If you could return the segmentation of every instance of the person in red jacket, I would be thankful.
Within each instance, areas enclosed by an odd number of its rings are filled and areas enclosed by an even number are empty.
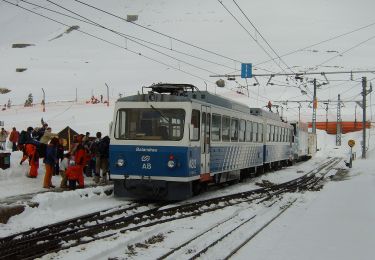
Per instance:
[[[66,171],[66,177],[69,183],[69,188],[71,189],[75,189],[76,187],[76,182],[78,182],[78,187],[80,188],[84,188],[84,182],[83,171],[81,166],[76,164],[74,161],[70,161],[70,165],[68,167]]]
[[[29,143],[25,145],[25,151],[29,159],[30,170],[28,175],[26,176],[30,178],[35,178],[38,176],[39,160],[39,156],[36,145],[31,143]]]
[[[18,131],[17,132],[16,127],[13,127],[12,131],[11,132],[9,137],[9,141],[12,142],[12,150],[13,152],[17,150],[17,147],[19,139],[19,135],[20,135]]]
[[[75,165],[78,171],[78,168],[82,169],[80,175],[84,176],[83,175],[85,165],[86,166],[88,158],[87,155],[85,147],[83,145],[83,139],[84,135],[79,135],[76,140],[77,142],[75,146],[72,150],[72,155],[73,153]]]

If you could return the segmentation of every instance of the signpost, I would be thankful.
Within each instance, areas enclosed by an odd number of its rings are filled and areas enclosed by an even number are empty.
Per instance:
[[[241,78],[252,78],[252,63],[242,63],[241,66]]]
[[[348,144],[350,148],[350,155],[349,168],[352,168],[352,162],[353,158],[352,149],[354,147],[355,143],[356,142],[352,139],[351,138],[348,142]]]

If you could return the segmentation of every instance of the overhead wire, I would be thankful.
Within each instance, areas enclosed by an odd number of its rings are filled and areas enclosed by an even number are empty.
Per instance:
[[[314,66],[317,67],[318,67],[329,62],[334,59],[341,56],[346,53],[353,50],[354,49],[362,45],[367,42],[372,40],[375,39],[375,36],[373,36],[357,44],[352,47],[349,47],[351,48],[344,50],[346,51],[341,52],[338,54],[324,61],[318,65]]]
[[[224,5],[222,0],[217,0],[223,7],[232,17],[246,32],[256,43],[263,51],[268,57],[273,58],[271,54],[256,40],[246,28],[236,17],[228,8]],[[273,62],[284,72],[285,72],[284,68],[282,68],[277,62]]]
[[[131,35],[123,33],[121,33],[124,37],[128,37],[154,46],[168,50],[173,52],[193,58],[209,63],[223,67],[227,68],[232,69],[232,67],[216,62],[193,55],[189,53],[183,52],[173,48],[174,49],[149,41],[145,40],[141,38]],[[79,18],[71,16],[67,14],[54,10],[48,8],[34,3],[29,2],[25,0],[20,0],[23,2],[40,8],[52,12],[65,16],[69,18],[96,26],[98,26],[97,24],[92,22],[89,20],[83,20]],[[80,16],[79,14],[76,15]]]
[[[81,33],[109,44],[120,48],[139,56],[143,57],[147,59],[163,65],[165,66],[182,72],[193,77],[198,78],[204,81],[208,80],[202,77],[186,71],[172,65],[165,63],[153,58],[147,56],[139,52],[133,51],[128,48],[126,48],[122,46],[97,36],[90,33],[88,33],[80,29],[76,30]],[[20,4],[15,4],[6,0],[0,0],[2,1],[9,4],[17,7],[29,12],[54,22],[67,27],[71,27],[69,25],[57,20],[29,9],[19,5]],[[209,82],[212,83],[214,82]]]
[[[72,0],[74,1],[81,4],[111,16],[121,20],[128,23],[160,35],[176,41],[189,46],[200,50],[225,59],[233,61],[238,63],[242,63],[242,62],[234,58],[229,57],[207,49],[188,42],[184,41],[172,36],[158,31],[142,25],[135,22],[131,22],[115,14],[105,10],[89,4],[79,0]]]
[[[280,57],[283,57],[291,55],[301,51],[303,51],[312,47],[314,47],[340,38],[351,34],[367,28],[371,27],[375,25],[375,22],[369,24],[358,28],[342,34],[337,35],[325,40],[318,42],[302,48],[292,51],[289,52],[281,55]],[[254,65],[256,65],[256,66],[270,62],[271,60],[265,60],[267,61],[260,62]],[[275,57],[274,59],[276,59]]]
[[[250,32],[247,29],[237,18],[227,7],[223,2],[222,0],[218,0],[218,1],[222,6],[232,17],[245,31],[254,41],[263,51],[269,58],[271,58],[274,63],[285,73],[286,73],[285,69],[278,63],[273,58],[272,56],[258,40],[254,38]],[[285,62],[268,42],[260,32],[251,21],[249,18],[238,4],[238,3],[233,0],[233,1],[237,7],[246,19],[250,24],[262,38],[263,40],[274,53],[287,68],[288,69],[293,73],[295,72],[285,63]],[[284,95],[285,92],[288,86],[284,86],[281,96]],[[277,74],[277,73],[272,72],[272,73]]]
[[[157,63],[161,64],[165,66],[176,70],[193,77],[198,78],[206,82],[206,81],[215,84],[214,82],[209,81],[206,79],[182,69],[166,63],[155,59],[136,51],[130,50],[130,49],[102,38],[97,36],[90,33],[88,33],[80,29],[77,29],[77,31],[88,36],[107,43],[114,46],[125,50],[129,52],[137,55]],[[8,4],[12,5],[16,7],[32,13],[43,18],[54,22],[61,25],[68,27],[70,27],[69,25],[55,19],[39,13],[19,5],[6,0],[0,0]],[[227,87],[224,87],[227,89],[235,93],[237,92]]]
[[[295,72],[290,68],[290,67],[282,58],[269,43],[258,29],[245,13],[239,5],[235,0],[232,0],[243,15],[246,19],[251,25],[263,40],[276,56],[278,60],[280,60],[287,68],[287,69],[293,73]],[[254,38],[253,39],[256,41]]]
[[[109,31],[118,35],[128,40],[148,49],[165,56],[169,58],[185,64],[209,73],[216,73],[211,71],[178,58],[172,56],[156,49],[148,46],[135,40],[128,37],[122,33],[115,30],[109,28],[98,23],[67,8],[61,5],[49,0],[44,0],[62,9],[78,16],[88,21],[90,25],[93,25]]]

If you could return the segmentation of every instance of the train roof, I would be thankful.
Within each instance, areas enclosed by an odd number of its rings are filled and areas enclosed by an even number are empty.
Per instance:
[[[266,111],[260,108],[251,108],[245,105],[229,99],[224,97],[219,96],[211,93],[207,91],[201,91],[193,85],[189,84],[158,83],[153,85],[149,87],[142,87],[142,93],[145,88],[149,92],[136,95],[124,97],[117,100],[119,102],[189,102],[198,101],[242,112],[251,114],[255,116],[262,116],[277,121],[281,121],[280,117],[276,114],[271,112]]]

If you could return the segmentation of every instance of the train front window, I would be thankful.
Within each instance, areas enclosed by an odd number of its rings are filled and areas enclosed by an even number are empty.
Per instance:
[[[115,127],[115,139],[140,140],[156,140],[177,141],[182,139],[184,133],[185,113],[184,109],[162,109],[151,107],[153,108],[132,108],[119,110],[117,115]]]

